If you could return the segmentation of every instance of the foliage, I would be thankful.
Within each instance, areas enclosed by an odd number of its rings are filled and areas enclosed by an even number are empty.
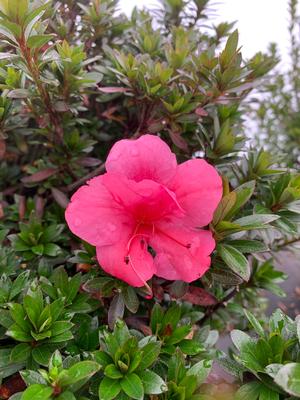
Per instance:
[[[267,398],[277,400],[291,396],[300,397],[299,376],[300,361],[299,354],[300,339],[299,334],[299,319],[294,321],[277,309],[272,315],[269,321],[267,330],[265,330],[263,325],[257,320],[251,312],[245,310],[245,314],[257,335],[254,339],[242,331],[234,330],[231,333],[231,338],[239,354],[232,353],[232,359],[222,359],[221,361],[225,367],[228,366],[231,372],[235,371],[239,378],[250,372],[251,378],[244,383],[238,391],[235,398],[238,400],[245,399],[258,399]]]
[[[214,27],[210,22],[209,0],[162,0],[157,10],[134,10],[129,18],[118,11],[118,0],[90,1],[0,0],[0,257],[0,399],[94,399],[209,400],[216,397],[210,372],[217,358],[234,373],[238,385],[243,372],[243,382],[237,398],[282,400],[299,396],[299,323],[277,312],[271,317],[269,331],[265,330],[264,299],[261,289],[284,297],[280,284],[286,276],[277,269],[274,257],[277,251],[292,247],[299,239],[300,181],[298,172],[278,167],[280,152],[247,145],[244,130],[245,99],[275,65],[274,56],[257,53],[249,60],[243,60],[237,31],[227,21]],[[158,135],[171,147],[179,162],[201,156],[217,168],[223,180],[223,197],[209,227],[217,243],[210,268],[203,278],[190,284],[153,277],[144,288],[134,288],[106,274],[96,262],[94,247],[81,241],[70,233],[65,224],[64,211],[73,192],[91,178],[102,173],[108,152],[117,139],[134,139],[146,133]],[[227,360],[215,346],[219,335],[235,327],[232,336],[239,353]],[[251,338],[245,332],[253,324],[260,338]],[[294,101],[289,99],[288,106],[292,111]],[[250,322],[244,318],[244,308]]]

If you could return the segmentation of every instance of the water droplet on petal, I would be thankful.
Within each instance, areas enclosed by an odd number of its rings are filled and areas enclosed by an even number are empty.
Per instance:
[[[153,194],[153,189],[151,188],[145,188],[141,190],[141,194],[146,197],[151,197]]]
[[[191,257],[185,256],[183,258],[183,263],[184,267],[188,269],[192,269],[193,268],[193,264],[190,258]]]
[[[130,151],[131,155],[135,157],[139,155],[139,153],[138,148],[137,150],[134,146]]]
[[[117,226],[111,223],[109,223],[107,227],[111,232],[115,232],[117,230]]]
[[[74,223],[75,226],[77,226],[81,225],[82,221],[80,218],[75,218]]]
[[[116,149],[114,149],[112,153],[110,155],[110,157],[109,155],[111,161],[116,161],[120,158],[121,154],[122,154],[120,150]]]

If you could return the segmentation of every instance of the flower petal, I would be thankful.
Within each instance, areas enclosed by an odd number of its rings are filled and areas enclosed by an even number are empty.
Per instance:
[[[105,177],[105,175],[96,177],[89,181],[83,186],[72,196],[71,201],[66,210],[65,217],[71,231],[76,235],[82,239],[93,245],[108,245],[118,242],[122,233],[123,227],[132,224],[130,217],[118,203],[116,203],[112,195],[103,184]]]
[[[121,140],[114,144],[110,152],[106,162],[106,166],[107,172],[111,172],[123,174],[128,178],[138,182],[145,179],[152,180],[159,183],[166,184],[170,182],[175,175],[177,164],[175,155],[171,151],[168,145],[158,137],[153,135],[144,135],[136,140]]]
[[[215,242],[210,231],[203,230],[189,229],[176,225],[162,223],[155,226],[155,234],[150,238],[149,245],[153,248],[156,253],[154,261],[157,267],[156,275],[169,280],[181,280],[187,282],[191,282],[201,277],[208,269],[211,262],[210,255],[215,247]]]
[[[130,285],[136,287],[141,287],[145,285],[146,281],[150,279],[156,271],[156,267],[152,255],[148,252],[147,237],[142,235],[134,235],[134,231],[130,230],[127,230],[127,234],[123,235],[119,241],[113,245],[97,247],[97,258],[104,271],[113,276],[128,283]]]
[[[137,221],[148,223],[159,220],[168,216],[176,216],[181,217],[184,213],[177,201],[175,194],[166,188],[165,186],[150,180],[145,180],[138,182],[128,179],[120,174],[112,173],[107,173],[103,179],[103,183],[108,190],[112,195],[116,203],[121,207]]]
[[[176,175],[170,189],[176,194],[177,200],[186,213],[185,221],[188,225],[202,227],[212,222],[213,214],[222,196],[222,180],[215,168],[202,159],[194,159],[185,162],[178,166]]]

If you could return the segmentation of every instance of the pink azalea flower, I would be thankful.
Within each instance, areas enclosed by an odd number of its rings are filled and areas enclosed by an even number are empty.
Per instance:
[[[203,275],[210,266],[210,255],[216,246],[210,230],[198,229],[204,227],[211,222],[215,210],[222,196],[222,181],[215,168],[202,159],[192,159],[177,166],[176,158],[167,145],[158,136],[145,135],[136,140],[120,140],[112,147],[106,162],[107,173],[92,179],[74,194],[66,211],[66,220],[73,233],[96,247],[98,261],[106,272],[136,287],[141,287],[154,275],[170,280],[194,281]],[[149,252],[149,248],[153,249],[154,255]]]

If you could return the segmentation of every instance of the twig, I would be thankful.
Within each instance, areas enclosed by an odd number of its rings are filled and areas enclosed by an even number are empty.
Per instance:
[[[200,321],[202,325],[206,320],[210,318],[214,312],[221,308],[225,308],[227,306],[227,302],[234,298],[240,289],[239,287],[235,287],[234,289],[221,300],[218,303],[207,310],[203,318]]]
[[[64,191],[71,192],[76,189],[80,186],[82,185],[88,180],[102,173],[105,169],[105,165],[104,163],[102,164],[94,170],[88,174],[82,177],[76,181],[68,185]],[[61,190],[63,190],[62,188]]]

